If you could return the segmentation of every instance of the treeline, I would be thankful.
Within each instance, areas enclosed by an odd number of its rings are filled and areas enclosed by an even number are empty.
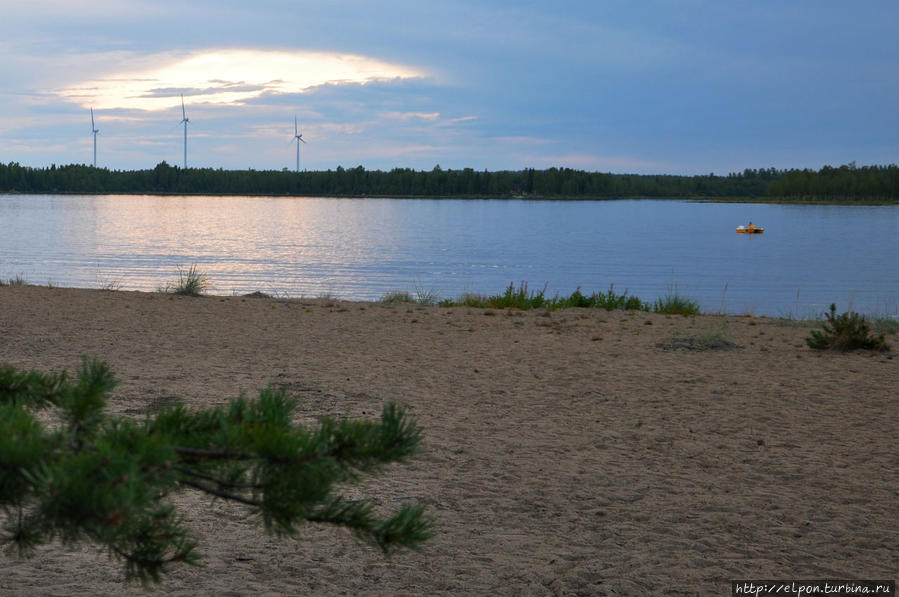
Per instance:
[[[767,191],[767,196],[793,199],[895,201],[899,196],[899,165],[857,167],[853,162],[836,168],[827,166],[818,171],[810,170],[790,170],[772,182]]]
[[[774,170],[751,170],[725,177],[715,176],[629,175],[589,172],[564,168],[512,171],[445,170],[437,166],[428,172],[402,168],[386,171],[339,167],[335,170],[300,172],[182,168],[162,162],[151,170],[117,171],[82,165],[53,166],[43,169],[24,167],[16,163],[0,165],[0,191],[30,193],[147,193],[258,195],[429,197],[534,197],[557,198],[660,197],[705,197],[762,196],[769,182],[782,173]]]
[[[701,198],[752,197],[867,199],[875,198],[892,199],[899,197],[899,171],[896,166],[855,168],[854,164],[837,168],[826,167],[818,172],[807,170],[748,169],[725,176],[707,175],[690,176],[615,174],[558,168],[505,171],[445,170],[437,166],[428,172],[399,168],[387,171],[339,167],[335,170],[302,172],[182,168],[162,162],[150,170],[116,171],[83,165],[52,166],[48,168],[32,168],[13,163],[0,166],[0,192],[41,193],[203,194],[252,195],[425,197],[527,197],[560,198],[679,197]]]

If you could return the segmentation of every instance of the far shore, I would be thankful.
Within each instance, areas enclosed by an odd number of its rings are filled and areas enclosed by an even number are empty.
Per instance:
[[[218,197],[257,197],[309,199],[386,199],[409,200],[480,200],[503,201],[610,201],[633,200],[658,200],[687,201],[705,203],[741,203],[815,205],[899,205],[899,199],[868,199],[822,198],[752,197],[743,196],[733,197],[695,196],[594,196],[494,195],[398,195],[354,194],[257,194],[247,193],[236,194],[224,193],[129,192],[97,191],[69,191],[23,192],[11,190],[0,192],[0,195],[45,195],[100,196]]]

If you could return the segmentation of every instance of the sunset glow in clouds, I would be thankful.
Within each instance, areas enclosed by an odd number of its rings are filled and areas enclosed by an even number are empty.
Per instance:
[[[193,103],[238,104],[264,94],[297,93],[319,85],[356,83],[424,77],[426,73],[406,66],[393,64],[359,55],[316,52],[228,49],[199,52],[178,60],[162,55],[157,58],[161,65],[157,68],[120,73],[75,85],[58,92],[62,97],[98,110],[119,109],[163,110],[180,105],[181,93]]]

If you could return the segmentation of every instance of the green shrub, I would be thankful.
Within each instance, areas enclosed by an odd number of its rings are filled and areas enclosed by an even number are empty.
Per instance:
[[[810,348],[818,350],[830,349],[844,351],[859,349],[878,350],[888,350],[883,333],[872,336],[871,327],[863,315],[849,311],[836,315],[836,304],[831,304],[829,313],[825,313],[826,320],[822,323],[823,330],[813,330],[806,341]]]
[[[512,282],[503,295],[498,295],[492,296],[487,299],[486,306],[497,308],[512,308],[527,309],[540,308],[548,305],[548,301],[545,297],[546,286],[538,294],[528,290],[528,286],[526,282],[522,281],[517,289]]]
[[[627,290],[623,295],[616,295],[612,284],[605,293],[596,293],[592,296],[593,302],[593,306],[611,311],[612,310],[648,310],[648,305],[644,304],[637,296],[628,296]]]
[[[580,286],[566,299],[562,299],[558,302],[561,302],[563,307],[589,308],[595,306],[595,294],[590,297],[585,296],[581,291]]]

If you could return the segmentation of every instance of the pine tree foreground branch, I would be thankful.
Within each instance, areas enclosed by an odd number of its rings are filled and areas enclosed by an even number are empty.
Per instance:
[[[77,381],[70,381],[66,374],[52,375],[0,365],[0,505],[5,515],[0,542],[25,558],[38,546],[59,539],[65,546],[90,541],[125,563],[125,577],[145,583],[158,582],[173,563],[197,564],[200,556],[169,496],[189,488],[241,504],[260,516],[267,532],[295,537],[301,524],[312,522],[333,524],[349,529],[356,537],[388,554],[399,548],[416,549],[432,535],[432,524],[422,505],[407,505],[386,518],[379,517],[370,501],[345,499],[338,494],[339,486],[379,472],[385,465],[406,460],[418,450],[421,430],[399,405],[387,404],[379,421],[321,419],[314,429],[291,423],[298,402],[281,390],[265,388],[254,401],[240,396],[225,407],[193,411],[174,405],[141,421],[104,414],[106,398],[117,382],[101,361],[85,359]],[[35,414],[44,408],[55,408],[59,424],[45,425]]]

